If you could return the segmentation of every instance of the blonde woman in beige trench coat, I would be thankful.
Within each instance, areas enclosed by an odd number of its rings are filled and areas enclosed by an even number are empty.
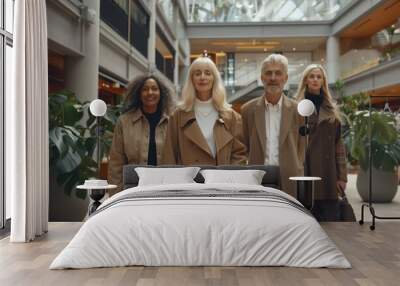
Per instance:
[[[110,193],[110,196],[122,190],[122,171],[123,165],[128,164],[159,165],[164,145],[168,120],[172,107],[172,94],[162,81],[153,75],[137,77],[130,82],[127,89],[123,112],[119,118],[115,127],[108,168],[108,183],[115,184],[119,187]]]
[[[164,164],[193,165],[205,165],[246,164],[246,148],[243,143],[242,132],[242,125],[241,116],[232,109],[226,101],[226,93],[219,73],[213,61],[207,57],[200,57],[193,62],[189,69],[188,77],[182,91],[182,102],[170,118],[167,133],[162,162]]]

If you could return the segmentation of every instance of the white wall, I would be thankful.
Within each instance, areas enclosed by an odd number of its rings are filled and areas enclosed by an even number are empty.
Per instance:
[[[78,15],[74,15],[74,12],[78,13],[78,9],[71,7],[72,10],[66,10],[69,9],[60,5],[62,4],[58,4],[57,5],[58,1],[46,1],[47,5],[47,10],[48,36],[50,42],[50,46],[54,45],[61,48],[64,53],[67,53],[79,55],[83,53],[83,38],[81,26],[79,23]]]

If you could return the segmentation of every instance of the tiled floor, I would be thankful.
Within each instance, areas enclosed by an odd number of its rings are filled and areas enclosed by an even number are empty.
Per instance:
[[[346,193],[349,201],[353,207],[357,220],[361,218],[361,209],[362,201],[357,191],[356,187],[356,183],[357,175],[351,173],[348,177],[348,183]],[[382,204],[373,204],[375,210],[375,214],[379,216],[395,216],[400,217],[400,187],[399,185],[397,194],[394,199],[392,203]],[[364,221],[371,221],[371,216],[367,207],[365,213]],[[379,220],[376,221],[379,223]]]

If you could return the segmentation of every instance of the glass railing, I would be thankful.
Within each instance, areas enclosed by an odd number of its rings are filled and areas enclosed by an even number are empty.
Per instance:
[[[324,21],[333,19],[342,9],[346,9],[353,0],[306,0],[304,1],[292,0],[201,0],[186,0],[188,9],[188,18],[189,22],[197,23],[208,22],[265,22],[288,21]]]
[[[221,64],[217,65],[226,86],[233,86],[238,88],[245,87],[256,81],[261,85],[260,77],[261,73],[261,65],[263,61],[268,54],[264,54],[256,53],[252,54],[242,53],[236,53],[235,55],[234,72],[233,70],[234,80],[229,80],[227,75],[228,71],[228,66],[225,61]],[[312,61],[311,53],[307,52],[291,52],[289,53],[285,53],[289,63],[288,68],[288,80],[287,85],[298,84],[301,78],[302,73],[308,64],[317,63]],[[319,65],[324,63],[318,62]]]
[[[364,47],[351,49],[341,56],[339,61],[340,71],[340,77],[344,79],[358,74],[371,69],[375,67],[394,60],[398,60],[400,57],[400,30],[395,24],[380,31],[372,36],[369,41],[365,42]]]
[[[368,70],[376,66],[380,63],[382,55],[378,50],[372,49],[354,49],[349,51],[340,57],[339,63],[340,69],[340,77],[344,79],[360,73],[364,71]]]
[[[174,6],[171,0],[157,0],[157,2],[165,16],[167,21],[171,26],[174,22]]]
[[[253,58],[245,54],[236,54],[234,69],[234,80],[227,80],[226,74],[228,70],[227,64],[219,64],[218,68],[224,81],[227,92],[228,98],[244,95],[248,92],[254,92],[247,87],[251,87],[258,89],[262,89],[261,74],[261,64],[265,57],[263,54],[253,54]],[[288,80],[284,88],[287,95],[291,97],[295,96],[297,90],[297,86],[304,70],[309,64],[321,64],[326,70],[326,66],[324,62],[316,61],[312,61],[311,54],[304,52],[298,52],[296,53],[286,53],[285,55],[288,59],[289,63],[288,68]]]
[[[383,53],[375,49],[354,49],[341,56],[339,60],[340,78],[344,79],[358,74],[371,69],[377,66],[396,60],[396,61],[400,59],[400,49],[394,49],[389,53]],[[234,74],[234,79],[229,81],[225,80],[225,85],[231,87],[235,87],[236,89],[245,87],[256,81],[261,85],[260,77],[261,69],[261,64],[265,56],[263,55],[237,54],[235,55]],[[314,63],[322,64],[326,71],[326,62],[317,62],[313,61],[308,53],[288,53],[284,55],[287,56],[289,62],[288,71],[288,79],[287,86],[292,85],[297,85],[301,78],[303,72],[307,65]],[[218,68],[223,78],[228,69],[226,63],[218,65]]]

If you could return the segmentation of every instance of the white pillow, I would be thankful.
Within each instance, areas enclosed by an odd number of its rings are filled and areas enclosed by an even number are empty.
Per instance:
[[[194,183],[194,179],[200,169],[199,167],[193,167],[171,168],[154,168],[138,167],[134,169],[138,175],[139,179],[138,186],[158,185],[171,184],[175,184]]]
[[[261,185],[263,177],[266,172],[262,170],[223,170],[208,169],[200,171],[200,172],[204,178],[206,183],[229,183],[244,184],[257,185]]]

